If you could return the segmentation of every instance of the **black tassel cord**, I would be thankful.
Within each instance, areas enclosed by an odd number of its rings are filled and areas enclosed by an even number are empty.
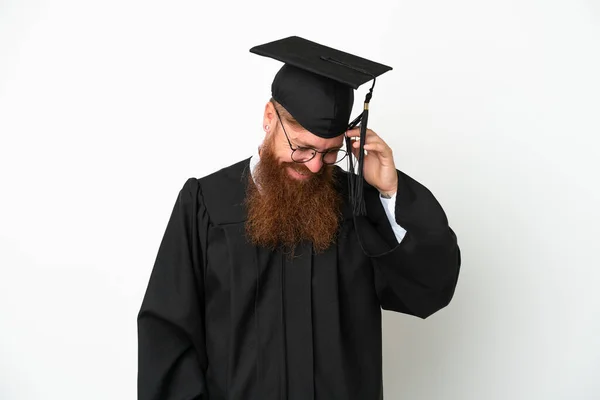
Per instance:
[[[341,65],[356,71],[372,77],[373,81],[372,85],[365,98],[363,112],[349,124],[347,130],[354,129],[360,122],[360,135],[358,163],[358,171],[355,172],[352,149],[352,141],[346,135],[346,144],[348,152],[348,177],[349,195],[353,210],[353,215],[358,216],[362,216],[366,215],[366,208],[363,197],[363,187],[364,180],[363,175],[364,155],[364,146],[366,138],[367,125],[369,112],[369,104],[372,97],[373,90],[376,82],[376,76],[361,68],[356,67],[334,58],[321,56],[323,60]]]
[[[353,142],[350,138],[346,136],[346,145],[349,153],[348,160],[348,168],[349,172],[348,177],[349,195],[353,210],[353,215],[358,216],[362,216],[366,215],[366,207],[364,201],[363,194],[364,182],[363,169],[365,153],[364,147],[366,139],[366,135],[369,111],[369,104],[375,84],[375,77],[372,86],[366,96],[365,99],[363,112],[354,120],[348,125],[348,131],[354,128],[360,123],[359,149],[358,156],[358,170],[355,171],[353,158],[352,147]]]

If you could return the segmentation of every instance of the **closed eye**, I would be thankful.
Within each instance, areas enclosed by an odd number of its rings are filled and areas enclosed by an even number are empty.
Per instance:
[[[318,151],[317,149],[310,147],[300,146],[299,145],[297,149],[303,151],[309,151],[307,150],[314,151]],[[342,148],[340,147],[335,147],[337,148],[332,148],[324,150],[323,152],[333,152],[338,151]]]

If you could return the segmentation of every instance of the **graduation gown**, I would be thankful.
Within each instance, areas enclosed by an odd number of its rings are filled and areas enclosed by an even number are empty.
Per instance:
[[[377,400],[383,398],[381,308],[425,318],[449,304],[454,292],[460,268],[460,253],[455,234],[450,228],[444,211],[429,190],[399,170],[395,211],[396,221],[408,232],[402,241],[397,242],[376,190],[367,184],[365,188],[366,217],[353,217],[347,198],[347,173],[336,166],[335,175],[345,199],[337,243],[323,253],[314,254],[309,243],[302,243],[292,257],[282,252],[254,246],[246,240],[244,223],[246,218],[244,203],[246,184],[253,184],[247,159],[200,179],[189,178],[179,193],[160,246],[138,317],[138,400]]]

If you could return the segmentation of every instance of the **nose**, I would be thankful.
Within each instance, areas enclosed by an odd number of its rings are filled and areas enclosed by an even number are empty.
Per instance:
[[[322,167],[323,163],[321,158],[318,153],[314,158],[309,161],[305,163],[306,167],[313,173],[318,173]]]

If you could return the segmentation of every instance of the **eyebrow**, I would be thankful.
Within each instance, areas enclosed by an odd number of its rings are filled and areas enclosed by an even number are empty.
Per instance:
[[[307,144],[301,140],[297,140],[296,138],[295,143],[296,141],[297,145],[303,148],[309,148],[315,150],[319,150],[312,146],[311,146]],[[334,147],[328,148],[322,151],[339,150],[343,147],[343,142],[342,145],[338,147]]]

